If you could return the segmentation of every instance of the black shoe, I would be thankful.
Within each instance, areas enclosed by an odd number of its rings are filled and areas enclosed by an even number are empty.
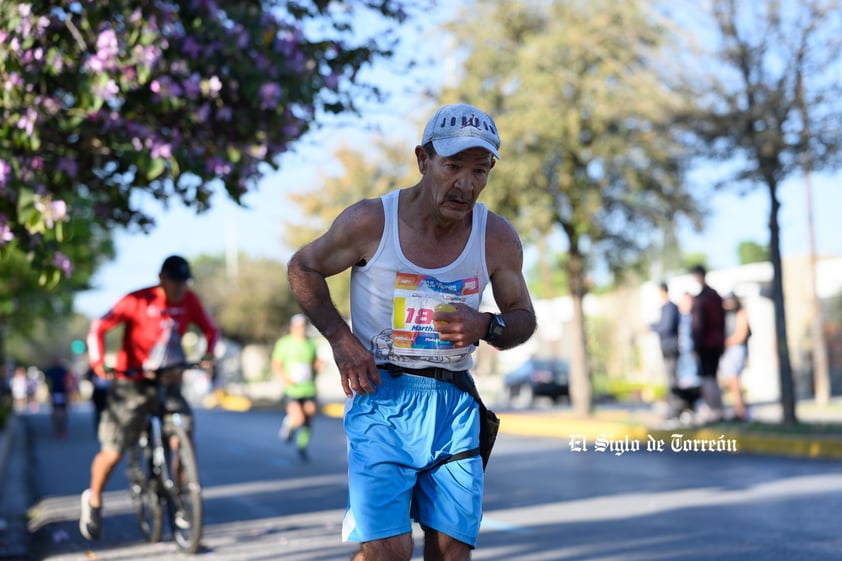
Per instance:
[[[80,531],[84,538],[90,541],[99,540],[101,529],[101,507],[94,508],[90,504],[91,489],[86,489],[81,496],[81,513],[79,523]]]
[[[298,453],[299,457],[302,462],[307,463],[309,460],[309,456],[306,448],[298,448]]]

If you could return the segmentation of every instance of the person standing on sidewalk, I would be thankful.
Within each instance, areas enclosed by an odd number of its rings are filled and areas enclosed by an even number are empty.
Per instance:
[[[376,198],[358,201],[340,213],[327,232],[295,253],[288,265],[289,284],[303,311],[330,343],[347,400],[344,425],[348,446],[349,498],[342,531],[343,540],[362,544],[353,561],[409,561],[412,555],[412,520],[419,522],[424,532],[424,560],[467,561],[477,541],[482,513],[485,457],[481,457],[481,423],[487,418],[470,374],[473,352],[481,339],[500,349],[512,348],[528,340],[536,328],[535,314],[522,271],[524,249],[512,224],[477,201],[499,156],[500,139],[494,121],[485,112],[466,104],[441,106],[428,122],[413,156],[421,177],[417,184]],[[333,304],[326,279],[351,268],[351,327]],[[479,312],[482,295],[488,283],[500,313]]]
[[[670,299],[668,284],[662,281],[659,285],[659,295],[662,303],[660,317],[658,322],[650,324],[650,330],[658,335],[668,390],[667,399],[672,414],[676,409],[672,399],[674,391],[677,387],[677,381],[676,372],[679,353],[678,342],[678,336],[680,313],[677,305]]]
[[[213,350],[219,337],[219,331],[188,284],[192,277],[188,262],[182,257],[175,255],[165,258],[160,271],[158,285],[138,290],[123,297],[102,317],[92,322],[87,340],[90,365],[98,377],[109,377],[105,369],[105,333],[118,326],[123,325],[122,344],[116,359],[116,375],[111,381],[105,410],[100,421],[98,433],[101,449],[92,461],[90,487],[81,494],[80,532],[87,540],[95,540],[100,537],[101,527],[102,492],[113,470],[130,444],[138,440],[150,407],[158,397],[155,387],[144,378],[143,372],[185,363],[185,353],[180,341],[190,324],[196,324],[206,336],[208,353],[202,358],[202,367],[210,367],[213,362]],[[165,424],[173,413],[179,413],[186,429],[192,434],[192,410],[181,393],[180,384],[172,384],[164,387],[167,394]]]
[[[723,305],[725,312],[725,349],[719,363],[719,374],[727,384],[734,411],[734,420],[743,421],[747,419],[747,411],[743,396],[740,376],[746,365],[748,353],[748,340],[751,334],[747,312],[736,295],[732,292],[723,297]]]
[[[282,439],[289,443],[295,435],[297,450],[302,461],[308,461],[307,450],[310,441],[312,419],[316,413],[316,399],[317,393],[315,377],[322,365],[315,342],[307,334],[308,319],[302,314],[294,314],[289,323],[290,332],[278,340],[273,349],[271,362],[273,371],[281,380],[284,385],[284,396],[286,403],[286,413],[279,434]]]
[[[691,313],[692,325],[693,348],[699,360],[702,383],[701,391],[706,410],[702,420],[709,422],[719,421],[722,417],[722,399],[717,377],[720,359],[724,351],[725,341],[725,317],[721,295],[706,283],[706,269],[701,265],[696,265],[689,270],[698,286],[694,297]]]

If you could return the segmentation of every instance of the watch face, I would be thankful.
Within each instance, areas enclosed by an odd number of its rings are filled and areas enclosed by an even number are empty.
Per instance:
[[[493,315],[492,319],[489,325],[488,340],[492,341],[503,335],[505,324],[500,315]]]

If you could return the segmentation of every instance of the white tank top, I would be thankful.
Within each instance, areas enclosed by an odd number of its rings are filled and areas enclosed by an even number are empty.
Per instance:
[[[464,249],[454,261],[444,267],[429,269],[415,265],[402,252],[399,239],[398,212],[399,191],[393,191],[381,198],[385,215],[384,231],[376,252],[365,265],[352,267],[350,297],[353,333],[372,353],[377,364],[388,362],[408,368],[440,367],[452,370],[469,370],[473,364],[472,356],[475,346],[454,348],[452,343],[439,340],[431,318],[437,306],[451,302],[463,303],[475,309],[479,308],[483,293],[489,281],[485,248],[487,209],[482,203],[476,203],[473,210],[472,229]]]

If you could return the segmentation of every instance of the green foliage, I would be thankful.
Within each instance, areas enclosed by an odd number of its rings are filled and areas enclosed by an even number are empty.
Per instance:
[[[547,244],[541,239],[538,246],[538,260],[526,273],[529,291],[533,299],[550,299],[567,294],[569,283],[567,278],[566,267],[567,254],[563,253],[556,253],[550,254],[547,249]]]
[[[451,28],[467,52],[464,80],[443,95],[445,101],[466,100],[490,111],[501,132],[503,157],[484,195],[489,206],[510,217],[526,240],[536,240],[558,227],[568,239],[570,251],[584,260],[582,271],[570,270],[571,282],[583,284],[580,275],[597,259],[617,271],[635,260],[648,245],[647,232],[684,214],[695,218],[696,203],[682,181],[685,163],[683,147],[668,127],[672,113],[685,101],[669,91],[656,69],[668,38],[667,30],[643,2],[578,1],[530,2],[494,1],[471,6],[473,17],[484,22],[480,27],[461,26],[458,18]],[[570,260],[571,267],[578,267],[578,260]]]
[[[52,357],[59,357],[70,361],[73,356],[71,344],[74,339],[85,340],[90,324],[90,319],[80,314],[71,313],[59,314],[54,313],[31,319],[26,331],[15,328],[19,323],[12,318],[6,344],[8,357],[16,364],[31,365],[44,369],[49,366]],[[113,341],[114,336],[109,333],[109,340],[118,346],[119,340]],[[82,360],[86,363],[86,355],[82,354]],[[106,348],[118,348],[110,346]]]
[[[0,230],[0,256],[8,254],[13,239],[37,269],[45,271],[44,284],[55,283],[69,263],[56,261],[57,255],[68,256],[65,222],[85,204],[95,211],[97,222],[108,230],[118,226],[133,226],[145,231],[154,226],[145,202],[178,200],[201,211],[209,208],[214,191],[223,190],[236,202],[266,173],[279,168],[279,158],[326,115],[355,110],[357,101],[379,97],[379,90],[361,80],[359,70],[377,59],[391,56],[398,33],[393,24],[403,22],[412,10],[426,7],[394,0],[263,2],[174,0],[82,2],[45,1],[0,3]]]
[[[709,21],[718,40],[708,42],[715,47],[707,54],[711,64],[698,65],[687,78],[688,95],[700,100],[694,111],[682,117],[682,122],[701,142],[700,153],[706,157],[731,163],[731,171],[716,185],[743,190],[759,185],[768,186],[774,198],[777,184],[800,170],[836,169],[842,162],[842,141],[838,125],[842,116],[842,82],[839,71],[839,59],[842,49],[838,39],[842,34],[842,3],[838,0],[811,0],[785,5],[775,0],[768,0],[746,3],[733,0],[713,1],[709,20],[701,19],[696,24],[705,25]],[[699,72],[700,67],[712,70]]]
[[[708,258],[706,254],[702,252],[686,252],[681,255],[682,263],[682,273],[685,273],[694,266],[701,265],[707,270],[711,270],[708,264]]]
[[[667,393],[667,389],[665,385],[650,384],[638,382],[633,382],[621,377],[611,377],[606,374],[594,375],[593,382],[594,393],[599,399],[612,401],[637,403],[644,402],[651,402],[664,399]]]
[[[194,289],[225,337],[243,344],[270,344],[286,330],[290,316],[300,311],[288,288],[286,269],[278,260],[265,258],[254,258],[239,254],[234,265],[223,256],[200,256],[190,261],[195,279]]]
[[[762,245],[752,241],[742,241],[738,247],[739,264],[744,265],[753,263],[768,262],[770,258],[770,254],[768,245]]]
[[[684,145],[671,126],[672,116],[689,101],[670,90],[667,79],[657,69],[669,67],[666,57],[672,36],[648,1],[560,0],[541,2],[494,0],[473,3],[450,27],[465,54],[463,80],[443,93],[443,102],[467,101],[489,111],[501,132],[501,159],[483,195],[488,206],[509,218],[527,242],[541,239],[557,229],[565,234],[568,250],[566,269],[570,295],[578,306],[589,289],[588,273],[596,262],[617,275],[625,268],[638,265],[651,244],[649,235],[682,216],[697,221],[697,203],[683,181],[687,160]],[[576,348],[571,373],[571,396],[575,410],[586,413],[590,408],[590,383],[585,318],[577,314],[571,344]],[[483,25],[463,25],[467,17]]]

